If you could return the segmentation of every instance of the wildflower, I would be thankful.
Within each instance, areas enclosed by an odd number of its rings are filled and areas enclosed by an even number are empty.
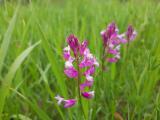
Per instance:
[[[86,49],[84,52],[84,57],[80,64],[79,65],[80,68],[88,67],[92,67],[93,65],[98,66],[99,66],[99,65],[95,57],[90,53],[89,49]]]
[[[119,31],[115,23],[110,23],[112,24],[109,24],[107,28],[101,32],[101,34],[103,41],[103,48],[105,52],[106,52],[109,57],[106,56],[104,52],[103,54],[104,54],[102,59],[106,59],[108,62],[112,63],[116,62],[121,58],[120,53],[120,48],[121,44],[122,44],[126,43],[135,39],[137,33],[136,32],[131,25],[129,26],[128,27],[127,32],[125,33],[119,34],[118,31]]]
[[[64,108],[67,108],[71,107],[76,104],[77,101],[74,99],[70,99],[66,100],[58,95],[54,98],[58,101],[58,105],[61,105],[63,103],[64,104]]]
[[[80,46],[79,49],[81,55],[84,55],[84,53],[87,48],[88,43],[85,39]]]
[[[58,101],[58,105],[60,105],[64,100],[64,98],[63,98],[58,95],[54,98]]]
[[[64,71],[65,74],[70,78],[76,78],[78,76],[78,72],[75,68],[71,66],[71,67],[66,68]]]
[[[133,41],[135,38],[137,34],[137,33],[131,25],[129,25],[127,30],[126,35],[128,41]]]
[[[110,43],[110,40],[116,37],[118,32],[118,29],[115,23],[114,22],[110,24],[109,24],[107,28],[107,29],[102,31],[101,34],[103,40],[103,44],[105,47],[108,43],[109,41]]]
[[[64,107],[67,108],[71,107],[75,105],[76,101],[75,99],[71,99],[67,100],[64,100]]]
[[[92,80],[93,81],[86,80],[85,82],[80,85],[80,90],[83,91],[86,87],[90,87],[88,88],[92,87],[94,81]]]
[[[123,35],[119,35],[118,32],[119,31],[115,23],[112,23],[108,25],[107,29],[102,31],[101,34],[103,41],[104,48],[103,48],[107,53],[108,54],[111,56],[114,56],[110,58],[107,58],[107,61],[113,63],[113,62],[117,62],[118,60],[119,58],[120,60],[120,45],[123,40],[124,43],[125,39],[124,40]],[[105,56],[104,54],[103,56]],[[103,59],[105,59],[104,57]]]
[[[95,70],[95,68],[96,67],[92,66],[84,72],[85,77],[86,75],[90,75],[94,74]]]
[[[63,56],[65,60],[68,60],[70,57],[70,46],[68,46],[62,50],[65,52],[63,52]]]
[[[94,81],[92,75],[93,75],[95,71],[95,67],[98,66],[99,66],[99,64],[96,59],[90,52],[89,47],[88,49],[88,44],[87,40],[84,40],[81,44],[78,39],[78,38],[71,34],[67,39],[68,46],[63,49],[63,56],[65,60],[65,64],[64,73],[65,73],[67,77],[72,78],[76,78],[78,84],[77,89],[78,87],[78,97],[80,100],[81,96],[82,96],[88,99],[90,99],[94,97],[94,91],[89,92],[85,92],[85,89],[86,87],[91,88],[93,85]],[[70,99],[66,100],[63,98],[59,96],[57,96],[54,98],[58,101],[58,105],[59,104],[63,103],[65,108],[71,107],[75,105],[76,101],[75,99]],[[84,70],[84,73],[80,74],[80,70],[81,72],[83,68],[87,68],[85,72]],[[85,77],[85,81],[82,82],[80,78],[82,77]],[[73,66],[76,65],[76,67]]]
[[[74,53],[74,57],[71,56],[71,54],[66,54],[68,55],[68,59],[64,59],[67,60],[65,64],[65,71],[64,71],[67,76],[71,78],[73,78],[77,77],[79,73],[77,72],[80,72],[75,69],[74,68],[72,63],[74,62],[74,58],[75,59],[79,61],[77,65],[78,65],[79,69],[80,70],[84,68],[88,68],[87,69],[83,74],[85,78],[85,81],[78,86],[80,90],[83,97],[85,97],[85,93],[86,94],[84,91],[86,87],[91,88],[93,84],[93,80],[94,81],[92,76],[90,75],[93,75],[95,71],[95,67],[98,66],[99,66],[99,64],[96,59],[91,53],[88,47],[87,48],[88,44],[87,40],[85,40],[81,43],[79,43],[78,37],[77,39],[74,35],[70,35],[67,39],[67,43],[70,45],[68,46],[72,49],[69,51],[67,51],[68,50],[70,49],[65,50],[67,49],[65,47],[64,55],[66,52],[68,53],[72,52]],[[69,59],[72,58],[72,60]]]
[[[77,38],[72,34],[67,38],[67,42],[72,50],[73,50],[74,54],[74,56],[77,56],[79,48],[79,45],[78,38]]]
[[[91,92],[82,92],[82,96],[88,99],[90,99],[94,97],[94,91],[89,91]]]

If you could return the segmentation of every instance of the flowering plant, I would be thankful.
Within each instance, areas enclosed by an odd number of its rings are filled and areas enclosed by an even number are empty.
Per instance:
[[[101,34],[103,42],[103,53],[102,57],[103,61],[105,59],[109,62],[111,63],[116,62],[120,59],[120,48],[121,44],[128,43],[129,43],[129,42],[134,40],[137,34],[136,31],[135,32],[133,28],[130,24],[130,26],[128,26],[127,32],[126,32],[122,34],[117,33],[119,32],[118,28],[114,22],[110,24],[109,24],[107,28],[101,32]],[[105,53],[106,53],[109,55],[114,57],[107,57]]]
[[[99,64],[96,59],[90,52],[89,48],[88,47],[87,48],[88,44],[87,40],[84,40],[81,44],[79,41],[72,33],[67,39],[68,46],[64,48],[63,52],[63,56],[65,60],[65,66],[64,73],[65,73],[67,77],[76,79],[77,81],[77,88],[79,101],[81,104],[81,96],[82,96],[87,99],[90,99],[94,97],[94,91],[86,91],[85,87],[90,89],[93,85],[94,80],[93,79],[92,75],[94,74],[96,65],[97,66],[99,66]],[[63,98],[59,96],[54,97],[58,100],[58,104],[64,103],[64,107],[66,108],[71,107],[78,101],[76,99],[72,99],[66,100]],[[85,81],[83,83],[82,81],[82,77],[85,77]],[[85,71],[82,73],[81,74],[83,68]],[[75,66],[74,67],[74,62],[77,65]]]
[[[92,88],[94,81],[92,76],[95,72],[95,67],[97,66],[98,68],[99,64],[95,57],[91,54],[89,49],[87,40],[84,40],[81,44],[78,39],[78,38],[71,34],[67,39],[68,46],[63,49],[63,56],[65,60],[65,67],[64,72],[66,76],[77,81],[77,92],[78,100],[82,108],[81,97],[87,98],[85,99],[90,99],[94,97],[94,91],[87,91]],[[117,62],[120,58],[120,48],[121,44],[129,43],[129,42],[134,40],[136,36],[136,32],[131,25],[129,26],[128,27],[127,32],[126,32],[122,34],[117,33],[119,32],[118,28],[114,22],[110,24],[109,24],[107,28],[101,32],[101,36],[103,41],[103,46],[102,59],[101,57],[102,63],[101,61],[102,67],[102,71],[101,76],[102,74],[102,81],[103,79],[103,74],[105,65],[104,64],[105,60],[106,60],[111,63],[113,63]],[[77,101],[76,99],[65,99],[58,95],[55,98],[58,102],[59,105],[63,103],[65,108],[71,107],[75,105]],[[82,81],[82,77],[86,78],[84,79],[86,80]]]

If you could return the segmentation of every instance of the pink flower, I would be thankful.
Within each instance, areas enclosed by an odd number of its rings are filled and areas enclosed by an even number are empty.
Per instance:
[[[84,52],[87,48],[88,43],[85,39],[80,46],[79,49],[81,55],[84,55]]]
[[[118,59],[116,58],[108,58],[107,61],[111,63],[114,63],[118,61]]]
[[[83,75],[86,77],[85,81],[81,84],[78,83],[78,87],[80,90],[81,95],[87,98],[87,99],[91,99],[94,95],[94,91],[89,92],[85,92],[84,90],[86,87],[91,88],[93,84],[94,81],[92,76],[90,75],[94,74],[95,70],[95,66],[99,66],[99,64],[96,59],[90,52],[89,48],[86,46],[88,46],[88,42],[85,40],[80,44],[78,40],[74,35],[70,35],[67,39],[68,47],[64,48],[63,53],[64,59],[66,60],[65,65],[64,73],[70,78],[74,78],[78,77],[78,75]],[[58,96],[56,97],[55,97],[58,101],[59,104],[64,103],[64,107],[67,108],[73,106],[76,102],[76,100],[74,99],[64,100],[64,98]],[[84,72],[85,73],[79,74],[80,72],[84,68],[88,69]],[[79,67],[77,71],[74,67],[74,64],[77,64],[78,68]],[[73,52],[74,56],[72,58],[72,54]],[[81,83],[80,79],[77,80]]]
[[[74,99],[70,99],[66,100],[58,95],[54,98],[57,100],[58,105],[61,105],[63,103],[64,104],[64,108],[68,108],[74,106],[75,105],[77,101]]]
[[[71,66],[72,67],[65,68],[64,73],[70,78],[76,78],[78,76],[78,72],[75,68]]]
[[[120,41],[122,44],[127,43],[127,39],[125,38],[125,34],[124,33],[119,35],[118,36],[118,37]]]
[[[89,81],[93,81],[93,77],[89,75],[86,75],[86,79]]]
[[[116,26],[117,25],[113,22],[114,23],[109,24],[107,28],[107,29],[102,31],[101,34],[103,41],[104,46],[106,46],[108,42],[112,39],[116,38],[117,37],[118,29]]]
[[[91,92],[82,92],[82,96],[86,98],[86,99],[90,99],[94,97],[94,91],[89,91]]]
[[[79,65],[80,68],[89,67],[93,66],[94,64],[94,59],[93,58],[89,58],[85,57],[81,62]]]
[[[94,81],[90,81],[86,80],[85,82],[80,85],[80,90],[82,91],[87,87],[92,87]]]
[[[133,28],[131,25],[129,25],[126,33],[127,40],[133,41],[135,38],[137,34],[137,33]]]
[[[67,38],[67,42],[72,50],[73,50],[75,57],[78,53],[79,47],[79,43],[78,38],[77,38],[72,34]]]
[[[68,108],[74,106],[77,101],[74,99],[70,99],[68,100],[64,100],[64,108]]]
[[[86,49],[84,52],[84,57],[80,64],[79,65],[80,68],[88,67],[92,67],[93,65],[98,66],[99,66],[99,64],[96,59],[95,57],[92,57],[94,56],[90,53],[89,49]]]
[[[96,67],[92,66],[84,72],[84,75],[90,75],[94,74],[95,70],[95,68]]]
[[[101,32],[101,37],[102,35],[104,49],[107,55],[105,55],[105,52],[103,56],[105,57],[102,59],[107,59],[108,62],[113,63],[117,62],[120,58],[121,57],[120,54],[120,45],[128,42],[128,40],[133,40],[135,38],[136,34],[136,33],[131,25],[130,27],[129,25],[127,32],[122,34],[120,34],[118,33],[118,29],[116,25],[114,24],[116,23],[113,23],[109,24],[107,28]],[[111,53],[112,57],[111,58],[107,58],[109,53],[109,56]]]
[[[68,60],[70,57],[70,46],[68,46],[64,48],[63,51],[63,56],[65,60]]]
[[[119,52],[118,50],[114,49],[110,49],[109,48],[108,53],[115,55]]]

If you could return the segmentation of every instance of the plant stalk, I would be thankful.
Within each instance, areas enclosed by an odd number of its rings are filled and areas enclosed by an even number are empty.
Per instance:
[[[77,65],[78,75],[77,84],[78,98],[79,105],[81,110],[82,110],[82,115],[83,113],[85,120],[86,118],[85,113],[83,109],[81,95],[80,87],[81,77],[81,72],[79,66],[79,57],[77,55],[76,59]]]

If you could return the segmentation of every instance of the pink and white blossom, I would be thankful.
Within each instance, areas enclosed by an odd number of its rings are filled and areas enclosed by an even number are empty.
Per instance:
[[[70,78],[76,78],[78,76],[78,72],[75,68],[71,66],[72,67],[65,68],[64,73]]]
[[[59,105],[63,104],[64,106],[64,108],[68,108],[74,106],[75,105],[77,101],[75,99],[71,99],[65,100],[62,96],[61,98],[58,94],[55,98],[57,101],[58,105]]]
[[[82,96],[87,99],[90,99],[94,97],[94,91],[89,91],[91,92],[82,92]]]
[[[137,33],[131,25],[129,25],[126,33],[127,40],[132,41],[134,40],[137,35]]]

